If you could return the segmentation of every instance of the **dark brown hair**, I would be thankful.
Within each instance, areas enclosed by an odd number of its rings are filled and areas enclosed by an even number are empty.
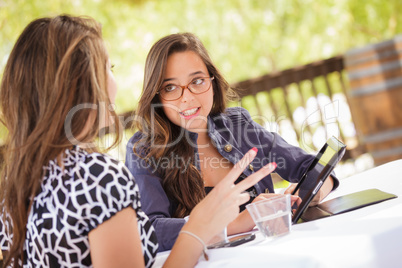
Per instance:
[[[12,243],[5,259],[5,266],[12,264],[18,267],[18,260],[23,260],[23,246],[25,239],[27,219],[34,198],[38,193],[44,173],[43,168],[50,160],[61,157],[64,150],[73,147],[74,143],[65,133],[69,132],[75,137],[79,137],[79,143],[93,144],[99,132],[99,128],[87,126],[99,126],[100,120],[97,112],[92,109],[76,109],[69,129],[65,129],[65,122],[70,112],[83,104],[98,107],[102,103],[110,104],[107,91],[107,67],[108,55],[102,38],[100,25],[91,18],[82,18],[63,15],[52,18],[41,18],[30,23],[24,30],[17,41],[9,57],[2,80],[0,90],[0,98],[2,122],[9,129],[5,144],[4,161],[2,167],[0,196],[2,201],[2,210],[4,221],[11,221],[7,233],[12,236]],[[112,110],[109,114],[118,122],[116,113]],[[113,146],[119,141],[119,128],[117,134]],[[96,146],[85,150],[96,151]],[[5,214],[9,215],[6,220]]]
[[[174,124],[166,117],[160,104],[160,100],[157,94],[162,85],[165,74],[165,70],[168,58],[172,53],[191,51],[197,54],[205,64],[210,76],[214,76],[212,83],[214,94],[213,106],[211,111],[211,115],[219,114],[225,111],[227,99],[235,95],[231,90],[228,83],[217,68],[213,63],[206,49],[200,40],[194,35],[190,33],[182,33],[169,35],[161,39],[153,45],[146,59],[143,90],[137,111],[136,127],[142,132],[143,138],[134,145],[134,153],[145,159],[155,158],[156,159],[170,159],[172,163],[179,157],[186,163],[190,163],[187,170],[177,165],[173,164],[168,168],[156,167],[163,180],[163,187],[169,198],[177,201],[178,205],[174,215],[176,217],[183,217],[189,214],[196,204],[200,202],[205,196],[204,184],[199,171],[195,166],[194,155],[194,149],[187,139],[182,136],[184,130]],[[159,161],[153,161],[155,164]]]

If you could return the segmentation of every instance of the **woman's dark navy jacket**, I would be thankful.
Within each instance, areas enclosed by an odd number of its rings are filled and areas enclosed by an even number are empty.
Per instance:
[[[221,155],[235,165],[251,148],[256,147],[258,152],[256,157],[248,168],[243,173],[248,176],[270,162],[276,162],[278,166],[275,171],[284,179],[296,184],[314,158],[314,156],[297,147],[290,145],[276,133],[270,132],[252,120],[250,114],[243,107],[228,108],[224,113],[208,118],[208,133],[212,141]],[[177,206],[174,200],[169,200],[162,186],[162,179],[152,165],[132,152],[134,144],[142,137],[142,133],[136,132],[128,143],[125,164],[132,173],[140,189],[142,208],[149,217],[156,231],[159,245],[159,252],[171,249],[185,220],[181,218],[171,218]],[[264,193],[267,188],[270,193],[275,192],[270,174],[254,186],[257,194]],[[188,138],[196,145],[198,134],[183,130],[183,138]],[[195,148],[196,167],[200,169],[197,146]],[[179,157],[174,160],[185,168],[187,163],[181,163]],[[334,177],[334,189],[339,185],[339,181]],[[162,165],[167,163],[161,162],[154,161],[152,163]]]

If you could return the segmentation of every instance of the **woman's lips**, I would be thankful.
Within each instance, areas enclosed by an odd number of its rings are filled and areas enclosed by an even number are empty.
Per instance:
[[[180,112],[179,113],[181,117],[187,120],[192,118],[198,116],[200,112],[200,107],[196,107],[198,108],[194,108],[190,109]]]

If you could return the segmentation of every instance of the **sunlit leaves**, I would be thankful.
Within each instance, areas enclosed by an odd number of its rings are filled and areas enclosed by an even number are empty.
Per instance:
[[[397,10],[402,10],[402,2],[398,0],[368,0],[364,1],[344,0],[207,0],[200,1],[194,0],[73,0],[69,1],[59,0],[0,0],[0,70],[3,70],[8,54],[21,31],[34,18],[65,13],[76,15],[90,15],[102,23],[104,37],[108,45],[111,60],[115,66],[115,75],[118,82],[117,111],[122,112],[135,108],[141,90],[145,58],[152,44],[160,38],[171,33],[189,31],[198,35],[207,47],[213,59],[231,83],[253,77],[343,53],[351,48],[391,38],[402,31],[402,17],[397,14]]]

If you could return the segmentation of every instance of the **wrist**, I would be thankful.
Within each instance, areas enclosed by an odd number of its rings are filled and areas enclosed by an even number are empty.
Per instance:
[[[194,234],[204,241],[206,244],[212,237],[208,229],[209,228],[207,228],[198,222],[189,218],[187,218],[187,221],[181,230],[190,232]]]
[[[184,239],[183,235],[185,235],[194,240],[197,241],[198,247],[202,246],[202,251],[205,259],[208,261],[209,259],[207,252],[207,246],[205,242],[199,237],[195,234],[190,231],[185,230],[181,230],[179,233],[179,237],[181,235],[180,239]],[[194,244],[193,242],[192,245]]]
[[[226,227],[222,230],[220,232],[216,233],[216,228],[210,229],[212,228],[207,228],[209,224],[201,224],[198,222],[192,221],[191,222],[189,216],[184,219],[186,220],[186,224],[183,226],[181,230],[188,231],[192,232],[198,236],[208,245],[212,244],[217,242],[226,241],[227,237],[227,227]]]
[[[227,229],[227,235],[232,235],[237,234],[241,232],[241,222],[239,222],[240,217],[243,212],[242,212],[234,220],[228,224]]]

